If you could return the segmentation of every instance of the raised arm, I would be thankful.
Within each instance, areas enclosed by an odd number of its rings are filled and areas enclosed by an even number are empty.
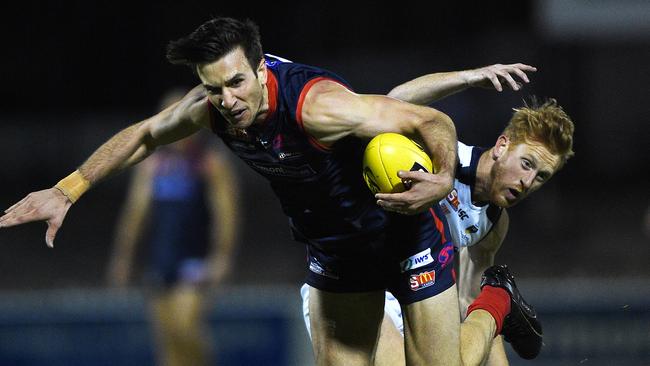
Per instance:
[[[468,248],[461,248],[459,255],[459,264],[458,282],[459,298],[461,314],[465,315],[468,307],[480,293],[480,285],[482,273],[488,268],[494,264],[494,257],[500,248],[507,233],[509,224],[509,219],[506,211],[504,210],[497,222],[490,232],[478,243]],[[509,365],[501,336],[497,336],[493,341],[487,361],[486,365],[494,366],[499,365]]]
[[[432,159],[436,174],[431,174],[420,172],[400,172],[399,176],[413,181],[412,187],[407,192],[392,194],[377,194],[378,203],[387,210],[410,214],[425,210],[448,194],[452,187],[457,154],[456,149],[456,134],[454,124],[448,116],[441,112],[431,108],[418,106],[384,96],[355,94],[336,82],[324,80],[316,83],[308,92],[304,102],[301,115],[305,130],[325,146],[330,146],[344,137],[351,136],[368,139],[385,132],[396,132],[422,142]]]
[[[427,105],[451,95],[471,87],[494,88],[501,93],[504,84],[514,90],[519,90],[522,84],[515,80],[515,76],[524,83],[529,83],[527,72],[535,72],[537,68],[524,64],[519,63],[506,65],[497,64],[469,70],[435,73],[422,76],[399,85],[389,92],[388,96],[419,105]]]
[[[205,93],[202,87],[196,87],[180,101],[150,118],[126,128],[115,135],[94,152],[77,170],[51,188],[31,193],[5,211],[5,215],[0,218],[0,228],[36,221],[46,221],[48,225],[45,239],[48,246],[53,248],[53,240],[69,208],[82,194],[99,181],[120,170],[137,163],[153,152],[156,147],[181,139],[208,125],[208,112],[205,106]]]

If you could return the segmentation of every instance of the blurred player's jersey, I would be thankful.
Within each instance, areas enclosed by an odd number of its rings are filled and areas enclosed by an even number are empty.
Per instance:
[[[209,214],[205,194],[205,181],[201,166],[202,161],[200,152],[193,156],[169,149],[163,149],[155,154],[156,163],[152,185],[152,204],[149,235],[151,259],[149,271],[151,280],[157,283],[169,285],[179,280],[192,281],[192,277],[200,277],[204,267],[200,261],[208,252]]]
[[[491,204],[487,204],[480,206],[475,205],[472,200],[472,193],[476,179],[476,171],[481,154],[486,150],[482,148],[468,146],[458,141],[458,151],[459,163],[453,189],[445,199],[441,200],[439,204],[446,217],[454,244],[458,247],[464,247],[473,245],[480,241],[491,229],[501,214],[501,208]]]
[[[234,153],[269,181],[291,223],[296,239],[334,239],[348,238],[379,230],[385,225],[385,212],[375,205],[373,197],[363,182],[360,164],[366,142],[353,137],[338,141],[334,150],[321,145],[312,137],[304,131],[301,113],[305,95],[315,83],[324,80],[331,80],[348,88],[347,83],[334,73],[317,68],[292,62],[270,55],[265,56],[268,73],[269,114],[265,121],[243,130],[230,127],[212,104],[208,102],[213,130]]]

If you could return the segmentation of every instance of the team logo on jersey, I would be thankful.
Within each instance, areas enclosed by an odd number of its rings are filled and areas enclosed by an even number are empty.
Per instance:
[[[427,247],[427,249],[416,254],[408,258],[400,263],[401,271],[403,273],[409,270],[419,268],[433,262],[433,258],[431,254],[431,249]]]
[[[311,261],[310,259],[309,267],[310,271],[323,276],[334,279],[339,279],[339,276],[323,268],[318,261],[317,261],[313,259]]]
[[[458,209],[457,212],[458,216],[461,220],[462,221],[469,218],[469,216],[466,212],[466,211],[462,209]]]
[[[439,253],[438,256],[438,261],[441,265],[441,268],[443,268],[453,260],[454,256],[454,246],[452,242],[448,242]]]
[[[435,270],[430,271],[426,271],[416,275],[411,275],[409,281],[411,291],[417,291],[424,288],[431,286],[435,283]]]
[[[457,190],[454,188],[448,195],[446,199],[454,210],[455,211],[457,211],[460,203]]]
[[[471,225],[465,229],[465,233],[468,234],[473,234],[478,232],[479,228],[475,225]]]

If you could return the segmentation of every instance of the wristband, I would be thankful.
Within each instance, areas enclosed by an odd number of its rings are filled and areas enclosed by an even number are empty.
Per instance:
[[[90,188],[90,182],[77,170],[72,173],[63,179],[58,182],[54,187],[61,191],[73,204]]]

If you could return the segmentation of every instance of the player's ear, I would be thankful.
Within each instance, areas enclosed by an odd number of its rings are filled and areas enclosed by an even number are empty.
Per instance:
[[[510,144],[510,140],[508,136],[504,135],[500,135],[497,140],[492,150],[493,159],[496,160],[500,158],[507,151]]]
[[[257,76],[261,84],[266,84],[267,80],[267,70],[265,60],[266,59],[262,58],[259,63],[256,70]]]

